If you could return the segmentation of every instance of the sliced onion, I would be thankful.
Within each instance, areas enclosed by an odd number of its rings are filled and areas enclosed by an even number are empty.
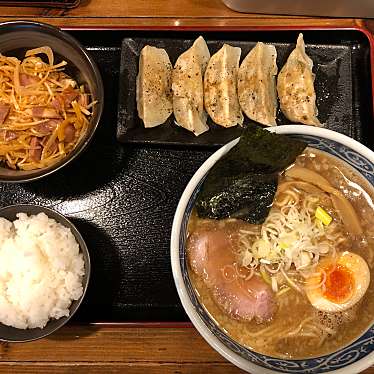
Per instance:
[[[38,54],[46,54],[48,58],[49,65],[52,67],[54,62],[54,57],[52,49],[48,46],[43,46],[41,47],[29,50],[25,53],[25,56],[28,57]]]

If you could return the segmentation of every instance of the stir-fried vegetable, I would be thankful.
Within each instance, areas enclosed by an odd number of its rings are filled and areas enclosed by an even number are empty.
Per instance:
[[[26,51],[25,58],[21,61],[14,57],[7,57],[0,54],[0,159],[9,167],[13,169],[31,170],[46,167],[60,160],[73,150],[85,134],[89,126],[89,120],[94,102],[89,103],[90,95],[85,92],[84,86],[79,87],[76,81],[62,71],[68,62],[62,61],[55,65],[53,52],[51,48],[46,46]],[[48,62],[43,61],[39,54],[46,54]]]

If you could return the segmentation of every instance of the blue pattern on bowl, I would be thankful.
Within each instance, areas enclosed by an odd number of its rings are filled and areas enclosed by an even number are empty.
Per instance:
[[[188,274],[185,253],[185,248],[187,228],[188,221],[198,193],[205,178],[204,176],[196,187],[190,198],[182,220],[179,248],[179,258],[184,282],[190,299],[200,317],[212,333],[226,346],[245,359],[250,361],[255,364],[271,370],[286,373],[307,373],[311,374],[318,373],[323,373],[343,368],[356,362],[374,351],[374,325],[363,335],[353,343],[337,352],[327,355],[311,359],[299,360],[284,360],[257,353],[242,346],[232,339],[219,328],[200,304],[194,291]],[[347,147],[332,140],[319,138],[308,135],[293,135],[294,137],[308,142],[309,146],[325,151],[343,160],[349,164],[359,172],[374,186],[374,165],[368,160],[361,155]]]

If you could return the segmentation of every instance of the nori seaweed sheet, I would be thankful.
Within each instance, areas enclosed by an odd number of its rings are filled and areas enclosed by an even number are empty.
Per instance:
[[[278,184],[279,173],[292,164],[303,151],[307,145],[306,143],[287,136],[272,133],[259,127],[248,126],[243,132],[237,145],[233,148],[213,166],[205,180],[197,197],[196,208],[199,217],[204,218],[222,219],[228,217],[241,219],[253,224],[260,224],[264,222],[272,205]]]

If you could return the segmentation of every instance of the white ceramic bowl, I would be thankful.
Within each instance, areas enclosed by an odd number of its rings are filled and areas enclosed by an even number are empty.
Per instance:
[[[192,178],[183,193],[177,208],[173,223],[171,239],[171,261],[174,280],[182,304],[188,316],[198,331],[215,350],[238,367],[252,373],[307,373],[312,374],[319,373],[350,374],[362,371],[374,364],[374,326],[354,342],[338,351],[318,358],[299,360],[283,360],[256,353],[240,345],[234,341],[221,330],[217,326],[202,307],[198,301],[188,276],[185,254],[185,247],[187,223],[198,192],[207,173],[215,163],[237,143],[238,138],[221,148],[205,161]],[[374,186],[374,152],[358,142],[346,136],[330,130],[310,126],[296,125],[289,125],[269,129],[279,134],[289,134],[308,142],[311,147],[318,148],[338,157],[348,163],[359,172]]]

